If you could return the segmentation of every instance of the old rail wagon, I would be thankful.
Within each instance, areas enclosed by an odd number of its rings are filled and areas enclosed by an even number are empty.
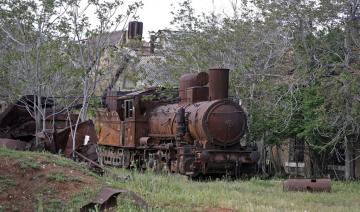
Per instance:
[[[248,147],[240,145],[240,139],[244,136],[247,126],[246,114],[241,106],[228,98],[229,69],[210,69],[209,71],[196,74],[186,74],[181,77],[178,92],[172,97],[171,91],[162,89],[149,89],[145,91],[128,93],[124,92],[109,92],[106,102],[106,107],[98,110],[96,120],[99,139],[99,156],[101,164],[122,167],[131,167],[166,170],[194,177],[204,175],[225,175],[238,176],[245,173],[254,173],[259,155],[257,151]]]

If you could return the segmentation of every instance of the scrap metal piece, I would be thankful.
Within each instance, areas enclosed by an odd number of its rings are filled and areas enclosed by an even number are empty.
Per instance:
[[[97,208],[99,211],[103,211],[107,209],[116,207],[117,205],[117,197],[121,194],[125,196],[123,197],[127,197],[131,198],[138,207],[146,210],[148,209],[148,205],[146,201],[141,197],[134,192],[124,189],[116,189],[108,187],[104,187],[98,194],[96,198],[89,203],[84,206],[80,209],[81,212],[85,212],[92,211]]]
[[[5,138],[0,138],[0,147],[4,147],[9,149],[20,150],[25,150],[29,148],[29,144],[25,142],[18,140],[9,139]]]
[[[78,124],[77,131],[75,137],[75,150],[84,155],[91,160],[96,161],[97,157],[96,148],[93,147],[98,143],[98,139],[96,134],[95,127],[92,121],[90,120]],[[71,157],[73,152],[73,141],[71,133],[74,128],[76,126],[72,126],[73,129],[69,127],[61,130],[55,133],[54,137],[56,148],[56,152],[63,152],[66,157]]]
[[[36,123],[35,119],[31,115],[31,111],[35,110],[33,109],[34,102],[38,101],[38,97],[33,95],[26,95],[28,96],[23,96],[16,101],[9,105],[0,115],[0,137],[5,138],[16,139],[27,142],[31,142],[35,138],[36,128]],[[42,106],[45,110],[45,131],[50,131],[54,128],[55,129],[63,129],[69,125],[69,118],[72,122],[76,121],[78,116],[74,114],[58,113],[54,113],[53,107],[54,105],[54,100],[49,97],[40,97]]]
[[[117,111],[97,110],[96,117],[96,123],[98,131],[99,144],[113,146],[119,146],[123,143],[121,143],[121,137],[119,140],[119,134],[121,134],[124,127],[122,122],[121,121],[119,113]]]
[[[92,167],[96,168],[96,169],[101,171],[98,172],[103,173],[107,172],[109,173],[110,171],[104,167],[100,165],[96,162],[88,158],[82,154],[76,151],[73,152],[80,157],[85,161],[89,162],[90,163],[89,166]]]
[[[318,192],[331,192],[331,179],[323,178],[321,179],[290,179],[283,181],[283,190],[286,191],[299,191]]]

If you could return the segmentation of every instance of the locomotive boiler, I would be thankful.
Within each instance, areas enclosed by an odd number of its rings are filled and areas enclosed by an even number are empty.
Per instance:
[[[165,170],[194,177],[204,175],[225,175],[237,176],[254,173],[259,155],[256,150],[240,144],[240,139],[244,136],[247,126],[246,114],[241,106],[228,98],[229,69],[210,69],[209,71],[195,74],[185,74],[180,79],[178,94],[170,98],[164,98],[166,90],[152,88],[145,91],[126,93],[118,93],[110,92],[106,100],[106,108],[97,111],[97,122],[99,141],[99,159],[102,164],[128,168],[133,167],[160,170]]]

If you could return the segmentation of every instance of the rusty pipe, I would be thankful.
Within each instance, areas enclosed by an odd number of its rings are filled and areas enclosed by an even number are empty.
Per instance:
[[[331,192],[331,179],[324,178],[322,179],[289,179],[284,181],[283,184],[283,190],[286,191],[299,191],[318,192]]]

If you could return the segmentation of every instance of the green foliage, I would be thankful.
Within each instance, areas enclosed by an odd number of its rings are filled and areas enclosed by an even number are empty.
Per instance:
[[[11,188],[16,186],[16,182],[13,180],[12,180],[10,176],[9,176],[4,175],[0,176],[0,193],[5,192],[6,192],[7,189]]]
[[[79,164],[68,158],[64,157],[60,155],[55,155],[51,153],[47,152],[39,152],[21,151],[17,151],[5,148],[0,147],[0,157],[11,158],[9,159],[16,160],[19,165],[25,169],[40,169],[42,164],[38,162],[40,161],[45,161],[51,164],[58,165],[56,166],[68,167],[79,171],[83,173],[94,177],[98,177],[97,175],[92,172],[91,173],[85,165],[83,165]]]
[[[360,77],[358,73],[360,65],[360,52],[353,49],[358,47],[360,35],[357,30],[358,24],[353,22],[354,14],[360,8],[355,9],[348,5],[355,3],[341,0],[332,2],[326,1],[301,1],[293,2],[283,0],[279,1],[242,1],[233,3],[242,10],[234,8],[234,14],[226,17],[214,13],[198,15],[191,6],[191,0],[180,4],[178,9],[173,13],[174,17],[173,23],[177,25],[180,32],[174,33],[167,37],[174,46],[164,51],[168,61],[167,66],[176,78],[185,71],[197,72],[214,67],[223,67],[231,69],[230,77],[231,93],[240,99],[249,116],[249,130],[247,139],[251,141],[262,139],[271,144],[278,143],[288,138],[298,138],[304,140],[313,147],[320,150],[328,150],[344,141],[346,137],[353,138],[359,136],[360,128],[359,120],[360,116],[359,103]],[[252,10],[255,6],[259,10]]]
[[[356,182],[349,183],[337,182],[332,183],[332,193],[283,192],[282,187],[282,182],[278,180],[262,180],[256,179],[231,181],[216,179],[212,181],[200,182],[190,180],[183,176],[178,175],[156,174],[150,172],[140,173],[136,172],[132,174],[132,180],[124,182],[119,181],[108,176],[105,176],[105,181],[107,185],[119,188],[125,188],[136,192],[144,198],[150,206],[152,211],[181,211],[206,210],[232,209],[238,211],[320,211],[327,210],[330,206],[332,211],[356,211],[359,206],[354,204],[354,202],[359,192],[360,185]],[[125,205],[119,207],[120,212],[124,208],[134,211],[137,211],[130,201],[126,201]],[[130,175],[130,171],[119,169],[113,169],[114,175]]]
[[[19,164],[20,168],[28,170],[26,169],[40,169],[40,164],[35,161],[31,160],[27,159],[29,158],[25,158],[23,159],[19,159],[17,160]]]
[[[211,181],[193,181],[184,176],[173,174],[156,174],[152,172],[147,172],[141,173],[123,169],[113,168],[109,174],[99,177],[97,181],[92,185],[75,194],[67,200],[51,198],[48,198],[57,191],[52,188],[46,187],[39,191],[34,205],[40,211],[77,211],[95,197],[102,186],[108,186],[120,189],[127,189],[135,192],[139,195],[143,197],[150,207],[149,211],[179,211],[208,210],[230,209],[240,211],[325,211],[331,209],[331,211],[358,211],[360,202],[357,201],[360,194],[360,186],[359,182],[332,182],[332,193],[287,192],[283,192],[281,180],[262,180],[255,178],[248,180],[237,180],[231,181],[220,179],[215,179]],[[60,157],[47,153],[29,152],[17,151],[0,148],[0,156],[6,158],[11,157],[16,160],[20,157],[27,157],[31,160],[35,161],[40,158],[45,163],[53,163],[53,161],[58,161]],[[132,200],[121,195],[118,195],[118,211],[137,211],[141,210],[134,205]],[[0,176],[0,187],[7,186],[16,186],[9,176]],[[65,158],[68,162],[67,165],[71,163],[74,170],[83,169],[81,165]],[[119,176],[128,176],[132,176],[127,181],[119,180]],[[64,179],[63,173],[56,173],[57,178]],[[14,205],[14,211],[18,205]]]
[[[51,172],[47,174],[47,178],[51,181],[63,182],[70,181],[81,181],[81,179],[77,177],[71,176],[69,176],[63,173],[59,172]]]

